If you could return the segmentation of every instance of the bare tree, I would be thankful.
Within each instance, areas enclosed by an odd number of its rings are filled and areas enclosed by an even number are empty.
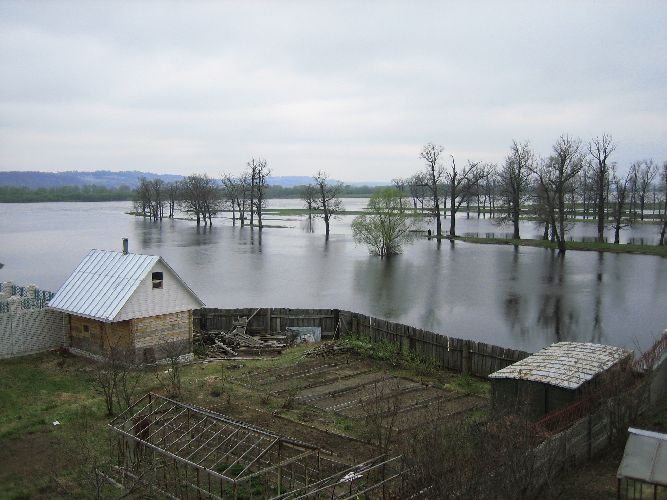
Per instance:
[[[408,184],[408,180],[403,178],[398,177],[391,180],[392,185],[400,192],[400,207],[402,210],[403,206],[403,199],[406,188]]]
[[[604,239],[605,215],[605,208],[607,199],[607,194],[609,187],[610,170],[611,166],[609,159],[610,155],[614,152],[616,146],[611,135],[604,133],[601,137],[595,138],[588,144],[588,151],[594,161],[594,174],[596,190],[597,237],[601,243]]]
[[[640,220],[644,221],[644,213],[647,194],[658,172],[658,168],[652,159],[634,163],[631,168],[631,170],[636,180],[635,184],[640,206]]]
[[[167,371],[159,368],[155,371],[155,375],[158,381],[168,393],[170,397],[179,398],[182,393],[182,357],[192,351],[191,343],[184,341],[180,341],[164,340],[158,348],[163,362],[167,362]]]
[[[150,186],[152,193],[152,199],[151,210],[153,221],[162,220],[164,212],[165,198],[165,182],[158,178],[156,178],[150,181]]]
[[[445,149],[440,145],[436,145],[432,143],[428,143],[423,148],[420,157],[426,162],[424,179],[429,190],[430,197],[432,200],[433,215],[436,219],[436,234],[439,238],[442,234],[440,199],[440,194],[439,190],[443,182],[445,172],[440,158]],[[444,210],[447,209],[445,204]]]
[[[467,200],[473,193],[482,174],[479,169],[480,162],[474,162],[468,161],[468,165],[458,171],[454,158],[451,154],[451,167],[445,173],[445,179],[449,185],[450,207],[450,236],[456,236],[455,226],[456,222],[456,214],[463,202]]]
[[[142,176],[139,180],[139,184],[135,192],[135,197],[134,201],[135,207],[135,211],[140,213],[145,217],[147,216],[156,221],[162,219],[164,215],[164,207],[166,203],[166,199],[167,191],[165,182],[158,178],[150,180]]]
[[[301,193],[301,200],[304,201],[304,205],[308,212],[308,231],[313,233],[313,226],[312,222],[313,210],[317,203],[318,197],[318,192],[315,186],[311,184],[302,187]]]
[[[242,228],[245,224],[245,216],[248,204],[248,199],[250,188],[250,181],[247,173],[244,173],[237,177],[227,173],[222,175],[222,187],[223,185],[222,195],[227,201],[231,205],[233,218],[233,225],[236,225],[236,216],[237,212]]]
[[[266,204],[266,195],[267,185],[266,180],[272,171],[267,166],[266,160],[261,158],[256,159],[252,158],[248,165],[251,181],[251,226],[252,224],[252,209],[254,209],[257,215],[258,226],[261,230],[262,226],[262,210]],[[252,191],[254,185],[254,194]]]
[[[135,212],[140,213],[145,217],[152,214],[151,208],[152,204],[152,191],[150,181],[144,177],[139,177],[139,183],[135,191],[134,204]]]
[[[201,219],[205,225],[207,221],[212,225],[212,216],[216,214],[220,208],[220,191],[215,184],[215,181],[205,174],[194,174],[187,177],[181,181],[181,196],[179,202],[182,210],[187,213],[195,215],[197,225],[201,225]]]
[[[169,211],[168,218],[174,218],[175,214],[175,207],[178,200],[179,192],[179,184],[175,182],[171,182],[166,185],[166,190],[167,194]]]
[[[514,141],[511,146],[510,153],[505,159],[505,163],[499,172],[498,176],[501,194],[506,197],[509,203],[508,215],[513,225],[513,239],[520,239],[519,221],[521,212],[521,208],[528,198],[530,194],[529,189],[531,185],[530,177],[535,168],[536,159],[533,151],[530,146],[528,141],[520,144]],[[501,217],[501,223],[505,217]]]
[[[613,221],[612,227],[614,230],[614,244],[619,244],[619,237],[621,229],[629,225],[629,221],[624,219],[625,211],[625,207],[627,199],[628,189],[634,174],[631,169],[623,179],[616,175],[615,169],[612,169],[612,177],[611,181],[613,202],[614,202],[612,211]]]
[[[420,208],[423,214],[428,195],[428,181],[426,175],[423,173],[416,173],[407,180],[408,189],[413,200],[413,208],[415,209]]]
[[[537,196],[543,214],[558,245],[559,253],[566,252],[564,236],[566,231],[566,212],[565,195],[569,185],[583,167],[583,159],[580,153],[580,141],[566,135],[560,137],[553,146],[553,154],[547,160],[542,162],[539,167],[529,167],[536,177],[538,184]]]
[[[104,397],[105,407],[109,416],[114,415],[116,406],[122,410],[130,406],[135,395],[143,379],[143,373],[135,363],[133,350],[119,346],[111,346],[106,356],[96,368],[92,380],[93,390]]]
[[[330,183],[326,172],[320,170],[314,178],[315,183],[315,187],[318,193],[316,208],[319,212],[318,215],[322,217],[325,223],[325,238],[328,240],[330,233],[330,221],[342,208],[342,203],[339,197],[339,194],[342,188],[342,183],[338,182],[334,184]]]
[[[492,163],[486,163],[479,166],[479,179],[476,186],[475,193],[477,204],[477,219],[481,218],[483,213],[484,218],[486,218],[486,212],[487,202],[489,202],[489,185],[491,177],[496,176],[497,174],[497,165]]]

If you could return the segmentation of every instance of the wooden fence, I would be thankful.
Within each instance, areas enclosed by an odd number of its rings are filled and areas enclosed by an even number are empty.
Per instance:
[[[335,309],[308,309],[262,308],[228,309],[204,308],[194,312],[195,325],[205,330],[231,330],[234,321],[241,317],[251,318],[248,324],[248,333],[280,332],[291,326],[311,326],[320,327],[324,338],[340,335],[360,334],[376,342],[386,341],[398,344],[403,351],[415,353],[419,356],[432,359],[439,367],[483,377],[524,358],[530,353],[479,342],[452,337],[402,324],[353,312]]]

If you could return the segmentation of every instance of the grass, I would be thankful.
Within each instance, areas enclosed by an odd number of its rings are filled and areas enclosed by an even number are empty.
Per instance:
[[[490,390],[490,384],[485,380],[465,374],[459,374],[454,377],[452,381],[445,385],[445,388],[470,395],[485,396],[489,396]]]
[[[566,250],[606,252],[617,253],[626,253],[667,257],[667,245],[660,246],[621,244],[590,242],[574,242],[568,241],[566,244]],[[517,239],[495,238],[488,238],[457,236],[443,236],[440,238],[455,241],[462,241],[471,243],[486,244],[522,246],[544,248],[558,250],[557,243],[546,240],[536,239]]]
[[[3,382],[0,388],[0,440],[8,439],[25,433],[42,431],[53,426],[52,422],[57,420],[63,424],[70,422],[83,410],[94,408],[96,397],[89,384],[90,376],[84,369],[76,368],[67,359],[49,360],[45,363],[26,363],[26,358],[17,358],[0,364],[0,378]],[[46,358],[37,356],[38,361]]]

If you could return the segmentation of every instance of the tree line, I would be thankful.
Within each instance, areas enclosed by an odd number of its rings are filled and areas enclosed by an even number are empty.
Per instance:
[[[614,243],[619,243],[620,230],[637,221],[651,220],[659,225],[660,245],[664,245],[667,226],[667,161],[660,167],[651,159],[638,161],[630,165],[626,174],[620,174],[612,157],[617,145],[609,134],[604,134],[587,143],[565,134],[555,141],[550,155],[540,158],[528,142],[513,142],[502,165],[469,161],[464,165],[458,165],[454,156],[446,153],[443,146],[430,143],[425,145],[419,155],[424,163],[423,169],[406,179],[398,178],[393,180],[393,185],[405,196],[412,199],[413,208],[435,219],[437,237],[443,236],[442,219],[449,211],[450,221],[449,236],[456,236],[456,215],[464,205],[468,218],[472,207],[476,209],[478,218],[488,215],[500,222],[513,225],[513,239],[521,239],[519,221],[524,218],[531,218],[543,226],[543,239],[555,242],[560,252],[565,252],[565,236],[576,219],[592,219],[597,221],[597,241],[604,242],[606,229],[613,229]]]
[[[122,185],[114,189],[95,185],[86,185],[82,186],[65,186],[46,188],[31,189],[27,187],[7,186],[0,186],[0,202],[5,203],[55,202],[76,202],[99,201],[119,201],[130,200],[134,195],[134,191],[126,185]]]
[[[205,174],[193,174],[178,182],[167,183],[159,179],[140,178],[134,199],[135,213],[157,221],[166,218],[174,218],[176,208],[193,217],[197,224],[212,225],[212,218],[224,210],[231,212],[233,225],[237,224],[263,227],[263,214],[269,194],[269,186],[266,181],[272,172],[265,159],[253,157],[247,164],[243,172],[237,176],[226,172],[217,180]],[[339,182],[332,182],[325,171],[318,171],[310,185],[299,187],[300,196],[309,210],[309,218],[321,216],[325,224],[325,237],[329,237],[331,220],[343,209],[340,197],[344,190],[343,184]]]

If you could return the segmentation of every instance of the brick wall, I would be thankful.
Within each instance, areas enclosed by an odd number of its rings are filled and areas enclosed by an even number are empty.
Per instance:
[[[0,314],[0,358],[5,358],[34,353],[65,346],[66,330],[65,315],[60,312],[47,309],[30,309],[12,308],[9,313]]]

